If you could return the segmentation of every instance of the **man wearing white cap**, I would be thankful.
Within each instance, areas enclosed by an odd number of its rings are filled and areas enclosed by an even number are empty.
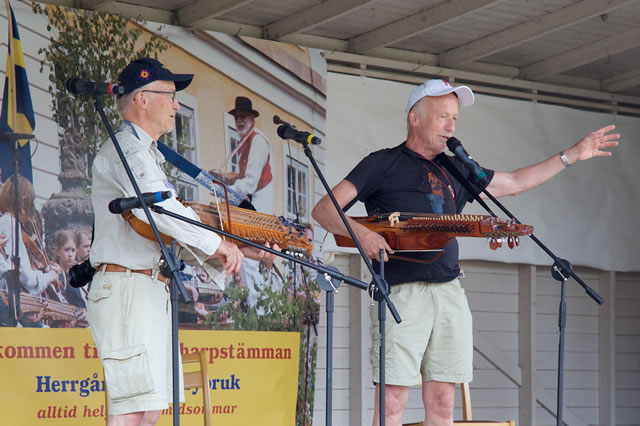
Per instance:
[[[385,278],[391,286],[391,298],[403,320],[400,324],[386,321],[385,419],[387,425],[400,425],[408,397],[408,386],[415,385],[419,372],[422,379],[425,425],[453,425],[452,417],[455,383],[472,381],[472,362],[473,348],[471,315],[465,294],[459,283],[458,246],[455,239],[440,258],[429,265],[387,258],[394,252],[382,236],[349,219],[350,223],[366,254],[374,260],[374,268],[378,266],[380,249],[385,249]],[[355,201],[363,201],[369,213],[400,211],[451,214],[460,213],[467,202],[472,201],[472,195],[444,166],[443,158],[447,140],[453,136],[459,108],[472,105],[475,97],[467,86],[455,87],[443,80],[429,80],[412,91],[407,107],[407,141],[395,147],[374,152],[360,162],[332,191],[341,207],[348,209]],[[484,169],[487,179],[484,185],[496,197],[519,194],[546,181],[574,162],[612,154],[600,149],[616,146],[620,134],[608,134],[615,126],[607,126],[588,135],[570,148],[539,163],[507,173]],[[349,235],[326,195],[313,209],[313,216],[327,231],[345,236]],[[372,342],[371,359],[374,381],[379,377],[379,339],[377,305],[370,309],[372,325]],[[447,157],[453,165],[465,178],[472,174],[457,157]],[[374,425],[379,424],[378,385],[376,385]],[[432,255],[427,253],[403,253],[403,256],[426,260]]]

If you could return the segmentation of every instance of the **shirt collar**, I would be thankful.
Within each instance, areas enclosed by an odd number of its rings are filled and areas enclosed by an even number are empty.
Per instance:
[[[124,121],[122,127],[124,129],[131,132],[138,139],[145,149],[150,150],[156,159],[156,162],[161,163],[165,162],[164,156],[160,152],[157,147],[157,143],[146,131],[136,124],[128,121]]]
[[[128,127],[129,129],[147,149],[151,146],[152,142],[154,142],[153,138],[146,133],[141,127],[134,123],[127,121],[123,121],[123,127]]]

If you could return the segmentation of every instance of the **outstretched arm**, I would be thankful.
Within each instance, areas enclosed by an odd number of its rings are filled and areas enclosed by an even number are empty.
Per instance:
[[[511,195],[517,195],[545,182],[566,168],[561,159],[559,153],[541,162],[509,172],[495,172],[494,176],[487,188],[488,191],[496,197]],[[587,160],[595,157],[610,156],[612,153],[601,149],[617,146],[620,135],[616,133],[610,133],[616,126],[608,125],[589,134],[564,152],[570,164],[583,160]]]

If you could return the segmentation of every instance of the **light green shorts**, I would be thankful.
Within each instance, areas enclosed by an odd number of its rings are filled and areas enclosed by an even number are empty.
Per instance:
[[[109,400],[109,415],[118,415],[134,412],[164,409],[172,399],[171,316],[171,307],[168,289],[165,283],[143,274],[127,272],[109,272],[97,271],[94,277],[88,296],[87,308],[91,332],[103,365]],[[182,371],[180,371],[180,394],[183,401]]]
[[[437,381],[453,383],[471,382],[473,373],[473,362],[472,319],[465,292],[461,287],[459,279],[444,283],[411,282],[392,286],[390,297],[403,321],[397,325],[387,308],[385,328],[385,384],[405,386],[415,385],[422,381]],[[370,352],[370,359],[373,371],[373,382],[379,382],[379,357],[380,341],[377,302],[370,309],[372,346]]]

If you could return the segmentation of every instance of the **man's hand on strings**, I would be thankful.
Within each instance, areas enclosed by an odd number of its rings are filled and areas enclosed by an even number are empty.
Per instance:
[[[236,245],[227,241],[222,240],[216,251],[212,256],[222,261],[224,269],[227,274],[228,275],[232,273],[237,273],[239,272],[244,255]]]
[[[268,252],[264,250],[249,246],[244,246],[240,248],[240,249],[247,258],[263,262],[270,269],[276,256],[275,254]],[[270,246],[269,242],[265,242],[264,246],[269,248],[273,248],[273,250],[280,251],[280,247],[276,244],[273,245],[273,247]]]
[[[373,258],[380,261],[380,250],[385,249],[384,262],[389,261],[388,254],[395,253],[383,237],[377,233],[364,228],[356,235],[365,253],[369,258]]]

